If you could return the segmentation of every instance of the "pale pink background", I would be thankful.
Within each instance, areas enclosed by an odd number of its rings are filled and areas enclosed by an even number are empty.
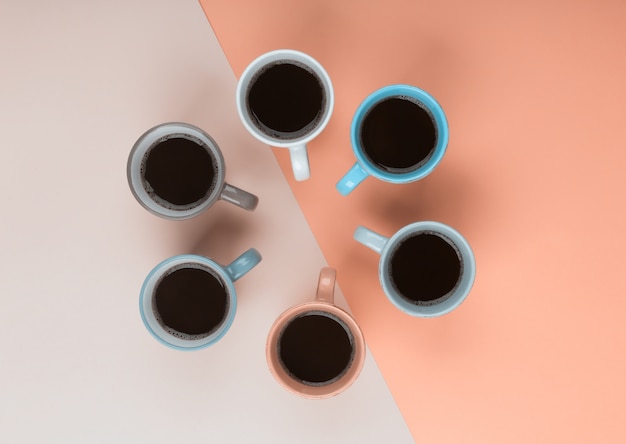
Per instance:
[[[271,151],[248,135],[238,119],[234,101],[236,79],[197,1],[91,2],[63,0],[52,3],[0,2],[0,135],[0,191],[0,443],[275,443],[412,442],[412,437],[370,353],[360,378],[341,396],[320,402],[301,399],[281,388],[270,375],[265,358],[265,338],[275,318],[290,306],[313,299],[320,268],[327,264]],[[135,140],[149,127],[173,119],[200,125],[220,143],[226,161],[228,182],[259,194],[258,210],[250,213],[223,202],[196,219],[178,223],[157,218],[143,209],[132,197],[126,179],[126,159]],[[145,276],[158,262],[174,254],[199,252],[226,264],[250,246],[258,249],[265,259],[237,283],[238,311],[230,331],[219,343],[201,352],[185,353],[167,349],[152,338],[141,323],[138,305],[139,290]],[[341,292],[337,287],[337,303],[347,308]]]
[[[419,443],[549,443],[626,442],[626,341],[625,312],[626,195],[624,120],[626,113],[626,4],[622,0],[479,2],[403,0],[357,1],[318,0],[303,2],[273,0],[261,2],[200,0],[236,75],[260,53],[284,47],[308,52],[326,67],[336,87],[335,113],[324,133],[310,145],[312,179],[302,183],[293,182],[286,151],[274,151],[328,263],[338,269],[339,282],[413,435]],[[368,180],[348,197],[339,196],[333,185],[354,162],[349,143],[349,126],[353,112],[364,97],[382,85],[407,82],[429,91],[441,102],[450,122],[449,152],[433,174],[421,182],[400,186]],[[376,276],[377,256],[351,239],[358,223],[388,234],[411,221],[433,219],[452,225],[467,237],[477,256],[477,279],[470,297],[456,312],[436,320],[414,319],[395,310],[380,290]]]

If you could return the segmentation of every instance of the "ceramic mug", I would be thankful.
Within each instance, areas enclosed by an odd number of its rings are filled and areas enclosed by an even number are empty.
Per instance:
[[[145,132],[135,143],[129,155],[127,166],[127,177],[131,191],[137,200],[145,209],[163,218],[177,220],[187,219],[202,213],[220,199],[231,203],[247,210],[255,210],[259,199],[254,195],[225,182],[225,162],[219,146],[211,136],[198,127],[186,123],[172,122],[158,125]]]
[[[294,50],[282,49],[269,52],[258,57],[247,66],[239,80],[236,92],[237,109],[242,122],[248,131],[260,141],[272,146],[289,149],[294,179],[301,181],[310,178],[310,170],[306,145],[325,128],[332,114],[334,103],[334,94],[330,77],[320,63],[307,54]]]
[[[139,301],[139,307],[142,320],[147,330],[157,341],[173,349],[188,351],[203,349],[213,344],[223,337],[229,329],[235,317],[237,298],[234,282],[247,273],[261,261],[261,255],[254,249],[249,249],[228,265],[223,266],[209,258],[197,255],[178,255],[162,261],[147,276],[142,286]]]
[[[318,399],[331,397],[344,391],[356,380],[363,366],[366,351],[363,335],[355,320],[346,312],[334,304],[334,292],[336,273],[334,269],[326,267],[320,272],[315,300],[295,306],[287,310],[278,317],[271,328],[267,339],[266,354],[269,368],[277,382],[290,392],[306,398]]]
[[[439,104],[430,94],[414,86],[398,84],[384,87],[369,95],[360,105],[354,114],[351,126],[351,144],[357,161],[353,166],[336,185],[338,191],[343,195],[349,195],[368,175],[393,184],[408,183],[424,178],[439,164],[446,150],[448,142],[448,123],[443,110]]]
[[[397,308],[410,315],[420,317],[434,317],[443,315],[457,308],[467,297],[473,284],[476,270],[475,259],[469,244],[461,234],[448,225],[431,221],[424,221],[410,224],[400,229],[389,238],[362,226],[358,227],[354,234],[354,238],[380,255],[378,274],[381,285],[387,297]]]

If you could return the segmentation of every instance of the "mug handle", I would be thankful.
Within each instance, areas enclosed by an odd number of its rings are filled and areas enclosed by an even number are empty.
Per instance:
[[[389,239],[388,238],[369,229],[362,226],[358,226],[353,235],[354,239],[379,254],[381,254],[383,250]]]
[[[315,300],[319,302],[324,302],[332,304],[334,303],[334,291],[336,279],[336,270],[329,267],[325,267],[321,269],[319,277]]]
[[[310,169],[306,144],[302,144],[289,147],[290,157],[293,172],[294,176],[297,181],[302,181],[306,180],[310,178]]]
[[[353,166],[340,181],[336,185],[337,190],[343,195],[345,196],[351,193],[369,174],[369,173],[362,168],[358,162],[353,165]]]
[[[248,192],[236,187],[229,184],[225,183],[220,195],[219,198],[226,201],[231,203],[244,209],[250,211],[254,210],[258,204],[258,197]]]
[[[228,275],[233,282],[239,279],[257,265],[262,259],[260,253],[256,249],[252,248],[246,251],[225,267],[225,269]]]

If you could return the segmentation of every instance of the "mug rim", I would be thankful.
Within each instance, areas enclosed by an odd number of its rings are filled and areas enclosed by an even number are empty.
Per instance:
[[[358,107],[353,116],[350,129],[351,143],[353,152],[359,165],[370,175],[391,183],[409,183],[423,178],[432,172],[441,161],[447,149],[449,138],[449,131],[447,119],[442,107],[431,94],[415,86],[404,84],[391,84],[378,89],[366,97]],[[373,164],[364,154],[359,139],[360,128],[363,120],[371,108],[381,101],[396,96],[408,96],[420,102],[432,113],[437,129],[437,142],[430,157],[425,163],[416,169],[408,172],[394,173],[384,170]]]
[[[260,55],[247,65],[238,81],[236,91],[236,101],[237,109],[240,119],[250,134],[260,141],[273,147],[288,148],[308,143],[320,134],[330,121],[334,108],[334,90],[329,74],[321,64],[311,56],[301,51],[286,48],[273,50]],[[247,112],[246,101],[246,91],[255,73],[263,66],[271,62],[285,59],[307,64],[319,77],[326,92],[327,103],[320,123],[310,132],[298,138],[287,140],[279,139],[268,135],[262,132],[251,122]]]
[[[380,255],[378,271],[380,283],[386,296],[397,308],[406,313],[413,316],[427,318],[441,316],[454,310],[467,298],[475,280],[476,267],[474,254],[467,240],[456,230],[450,226],[440,222],[432,221],[420,221],[406,225],[394,233],[387,241]],[[387,271],[389,263],[391,259],[390,255],[401,240],[409,234],[415,233],[429,231],[441,234],[452,241],[460,253],[463,264],[463,268],[461,276],[454,293],[439,303],[432,305],[419,305],[409,302],[394,289]]]
[[[292,393],[310,399],[322,399],[336,396],[350,387],[357,379],[364,365],[366,349],[363,333],[353,316],[333,303],[317,300],[295,305],[286,310],[276,318],[270,330],[266,343],[266,357],[269,369],[276,381],[283,387]],[[353,339],[354,354],[351,362],[343,375],[329,384],[316,386],[305,384],[291,377],[281,364],[277,351],[277,344],[281,333],[290,321],[307,312],[324,312],[340,319],[349,329]]]
[[[153,268],[145,278],[140,291],[139,302],[139,308],[142,321],[146,329],[158,342],[175,350],[188,351],[193,351],[206,348],[218,341],[227,333],[233,323],[237,307],[237,296],[233,281],[223,267],[212,259],[202,256],[191,254],[184,254],[170,257],[162,261]],[[218,276],[226,286],[229,303],[228,310],[223,321],[211,335],[195,340],[185,340],[174,337],[159,325],[158,321],[152,319],[153,315],[151,311],[153,292],[157,282],[167,271],[175,266],[189,263],[196,264],[211,268]],[[146,306],[151,314],[146,313]],[[194,344],[188,346],[184,344]]]
[[[175,220],[181,220],[188,219],[204,212],[218,200],[224,186],[226,173],[224,157],[216,141],[205,131],[194,125],[182,122],[165,122],[152,127],[144,132],[137,140],[130,151],[127,163],[127,179],[132,193],[136,200],[147,210],[151,213],[166,219]],[[204,201],[191,209],[177,210],[164,207],[149,196],[143,185],[141,177],[141,167],[143,158],[150,148],[152,148],[159,139],[176,134],[185,134],[196,138],[203,142],[201,146],[207,150],[214,160],[217,172],[215,176],[213,188]]]

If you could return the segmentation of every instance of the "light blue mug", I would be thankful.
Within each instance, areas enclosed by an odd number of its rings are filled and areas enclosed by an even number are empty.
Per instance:
[[[384,87],[374,92],[363,101],[356,111],[351,124],[351,143],[357,162],[335,186],[342,195],[349,195],[367,176],[372,176],[380,180],[392,183],[408,183],[424,178],[440,163],[448,144],[449,133],[447,120],[443,110],[437,101],[428,93],[414,86],[399,84]],[[377,162],[372,153],[376,150],[391,151],[399,150],[407,156],[401,168]],[[397,142],[399,130],[409,128],[416,133],[406,140],[410,146],[402,149]],[[372,134],[379,140],[392,146],[370,147],[373,143],[363,135]],[[390,111],[389,106],[390,100],[415,106],[405,106]],[[419,154],[417,145],[427,143],[428,147],[419,147]],[[373,119],[375,114],[382,115],[378,120]],[[430,119],[424,119],[419,113],[427,115]],[[398,113],[399,118],[393,117],[393,112]],[[423,135],[419,133],[422,128],[425,130]],[[416,130],[422,124],[426,125]],[[425,151],[423,156],[421,151]]]
[[[368,247],[380,255],[378,271],[380,283],[387,297],[397,308],[410,315],[424,318],[441,316],[457,308],[467,297],[473,285],[476,271],[475,259],[470,245],[460,233],[451,227],[440,222],[424,221],[406,225],[389,238],[362,226],[357,227],[354,235],[355,240]]]
[[[141,289],[139,301],[140,314],[146,328],[157,341],[173,349],[188,351],[203,349],[213,344],[222,338],[230,328],[235,316],[237,300],[234,282],[247,273],[261,261],[261,256],[256,249],[249,249],[225,267],[207,257],[188,254],[171,257],[158,264],[147,276]],[[178,325],[188,324],[193,321],[205,326],[209,321],[211,325],[206,331],[180,331],[190,327],[182,328]],[[159,306],[158,298],[159,290],[163,295],[167,290],[167,314],[164,308]],[[214,302],[199,301],[199,294],[210,295]],[[199,291],[198,281],[189,281],[193,275],[204,284],[209,284]],[[185,305],[177,305],[176,298],[181,301],[185,300]],[[182,272],[187,273],[187,277],[179,276]]]

